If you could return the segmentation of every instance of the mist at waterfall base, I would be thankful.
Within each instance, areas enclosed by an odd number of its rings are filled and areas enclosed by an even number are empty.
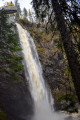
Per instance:
[[[21,46],[23,50],[22,49],[24,60],[24,66],[26,79],[29,81],[29,86],[32,97],[34,101],[34,115],[33,115],[31,120],[64,120],[64,115],[60,114],[62,113],[57,113],[55,112],[53,107],[54,101],[51,94],[50,90],[48,90],[45,83],[42,75],[42,71],[41,64],[40,64],[37,52],[36,47],[33,40],[27,31],[25,29],[24,30],[20,24],[16,23],[17,28],[18,30],[20,41]]]

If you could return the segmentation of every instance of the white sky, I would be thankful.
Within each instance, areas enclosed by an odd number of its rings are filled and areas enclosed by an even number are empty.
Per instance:
[[[23,11],[24,6],[27,10],[31,9],[30,10],[32,9],[32,5],[30,4],[32,0],[18,0],[18,2],[20,3],[20,7]],[[15,0],[0,0],[0,7],[3,6],[5,2],[9,2],[12,1],[14,3]]]

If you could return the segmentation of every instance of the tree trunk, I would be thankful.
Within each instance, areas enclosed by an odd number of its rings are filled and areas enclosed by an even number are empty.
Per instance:
[[[74,49],[72,41],[69,33],[67,29],[67,26],[66,26],[64,18],[62,14],[60,6],[58,2],[58,0],[51,0],[52,2],[52,4],[55,15],[58,27],[59,28],[62,39],[63,45],[65,50],[69,65],[71,71],[72,79],[73,77],[73,82],[75,87],[76,93],[78,97],[79,102],[80,104],[80,65],[77,59],[78,56],[75,50]]]

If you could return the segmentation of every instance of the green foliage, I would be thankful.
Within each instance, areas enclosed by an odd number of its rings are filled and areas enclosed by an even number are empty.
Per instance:
[[[44,27],[39,24],[37,24],[37,29],[35,24],[34,27],[32,27],[30,22],[25,22],[25,23],[20,21],[21,23],[19,24],[23,25],[23,27],[29,31],[31,35],[32,36],[34,37],[34,41],[36,45],[37,49],[37,50],[39,53],[40,60],[42,64],[43,64],[45,68],[50,65],[51,68],[52,62],[54,60],[56,60],[56,63],[57,64],[53,65],[55,67],[54,70],[57,71],[55,72],[61,76],[56,75],[56,78],[54,75],[54,81],[53,83],[53,79],[50,79],[51,85],[50,83],[51,90],[52,88],[52,93],[54,96],[55,102],[57,99],[57,104],[60,105],[60,111],[61,109],[61,103],[62,101],[62,106],[65,108],[62,108],[66,111],[72,112],[76,112],[77,111],[76,104],[75,103],[77,103],[76,98],[75,96],[73,97],[72,97],[73,95],[68,93],[73,93],[75,91],[74,88],[72,81],[71,74],[71,72],[67,61],[65,57],[63,59],[63,55],[60,59],[60,60],[61,61],[57,60],[56,53],[60,53],[62,55],[60,51],[64,49],[63,46],[61,37],[58,30],[55,31],[54,34],[50,32],[50,29],[46,35],[46,33],[43,28]],[[68,96],[69,100],[63,99],[66,97],[65,93],[71,95],[72,100],[71,101],[69,97]],[[61,67],[56,66],[59,64],[57,62],[61,62],[59,61],[63,62],[61,66]],[[55,44],[53,43],[50,41],[53,35],[54,35],[54,37],[53,42],[55,42]],[[54,46],[54,47],[52,46],[51,48],[51,44],[55,45]],[[54,82],[56,87],[52,87],[54,86]],[[67,103],[69,102],[70,103],[69,106]],[[49,52],[48,52],[49,50],[51,51]],[[58,98],[59,96],[60,98],[60,99]],[[59,50],[57,49],[58,48],[59,48]],[[55,88],[57,87],[58,89]],[[75,98],[76,99],[72,99],[74,98]],[[75,107],[74,105],[74,103],[75,104]],[[22,21],[24,21],[23,19]],[[49,75],[51,75],[50,73]],[[73,104],[72,106],[71,104],[72,104]],[[51,50],[52,49],[52,52]],[[63,103],[64,102],[66,103]],[[56,47],[57,46],[57,48]]]
[[[48,0],[43,1],[43,0],[38,0],[38,1],[37,0],[32,0],[33,8],[34,8],[37,18],[39,18],[42,23],[45,20],[45,18],[48,15],[48,11],[50,7],[50,5]],[[46,5],[46,4],[48,4]],[[47,5],[49,5],[47,6]]]
[[[38,23],[37,26],[38,29],[40,27],[40,23]]]
[[[71,76],[71,71],[68,64],[67,66],[66,64],[65,68],[65,72],[68,77],[68,75]]]
[[[28,19],[24,19],[25,22],[28,22]]]
[[[0,112],[0,120],[8,120],[5,114],[1,109]]]
[[[77,98],[75,94],[69,94],[65,95],[59,95],[58,99],[57,100],[58,103],[61,103],[62,101],[63,106],[62,110],[64,110],[71,113],[76,112],[78,112],[78,109],[76,105],[76,100]]]
[[[19,72],[23,70],[23,66],[24,65],[20,64],[20,62],[23,58],[22,57],[18,55],[18,51],[19,51],[23,50],[19,47],[19,45],[20,47],[19,42],[17,38],[17,33],[16,35],[12,29],[13,29],[13,24],[9,24],[8,21],[8,17],[6,13],[6,11],[2,10],[0,12],[0,21],[1,23],[0,30],[1,28],[0,33],[0,38],[1,36],[0,43],[0,56],[1,54],[0,59],[0,64],[1,62],[0,68],[0,72],[4,73],[9,76],[9,77],[13,79],[13,78],[17,80]]]
[[[33,14],[29,8],[28,17],[29,15],[29,21],[33,23],[33,21],[32,14]]]
[[[65,101],[71,100],[75,100],[76,99],[76,95],[74,94],[68,94],[66,95],[59,95],[58,99],[56,100],[59,102],[62,100],[67,100]]]
[[[63,49],[62,39],[60,35],[59,38],[55,39],[54,42],[56,46],[56,48],[57,48],[63,52],[64,47]]]
[[[27,11],[25,7],[23,10],[24,19],[26,19],[27,15]]]
[[[20,3],[19,5],[18,0],[15,0],[15,6],[17,7],[16,20],[19,20],[21,14]]]

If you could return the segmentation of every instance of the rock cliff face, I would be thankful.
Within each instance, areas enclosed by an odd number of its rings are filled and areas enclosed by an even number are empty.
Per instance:
[[[7,80],[8,79],[0,75],[0,106],[1,110],[3,110],[6,114],[9,120],[29,120],[31,116],[33,113],[33,108],[32,110],[33,106],[32,107],[33,103],[28,87],[28,85],[26,85],[26,83],[25,79],[20,82],[15,81]]]
[[[40,28],[40,29],[34,24],[31,25],[31,23],[21,20],[20,22],[23,27],[28,30],[31,35],[33,38],[36,45],[37,50],[39,55],[39,58],[41,62],[43,70],[43,75],[45,79],[46,82],[49,83],[49,87],[51,88],[52,92],[54,95],[54,96],[58,95],[58,92],[56,92],[62,89],[60,85],[62,81],[60,80],[64,78],[64,68],[65,64],[64,62],[62,53],[56,48],[56,46],[51,39],[52,34],[47,35],[46,33],[45,35],[45,31],[44,28]]]
[[[40,61],[42,65],[43,72],[43,76],[49,88],[50,88],[55,101],[56,109],[56,110],[60,110],[66,108],[68,108],[68,110],[75,111],[76,111],[75,103],[76,103],[74,99],[74,104],[72,108],[71,106],[71,102],[73,102],[73,98],[69,99],[69,100],[67,103],[66,97],[68,93],[71,96],[72,91],[75,95],[73,84],[71,78],[68,78],[70,77],[66,73],[68,69],[67,68],[68,64],[64,53],[63,55],[62,53],[57,47],[55,42],[57,42],[57,38],[59,41],[59,35],[57,30],[55,33],[55,37],[53,37],[53,34],[51,32],[47,34],[45,31],[45,30],[44,26],[40,26],[40,28],[38,25],[31,23],[28,21],[25,20],[21,20],[19,21],[21,25],[22,25],[24,29],[28,30],[28,31],[33,38],[36,45],[36,49],[37,49]],[[63,99],[65,95],[65,100],[61,100],[60,102],[58,101],[61,96]],[[69,107],[64,107],[67,106]]]
[[[5,74],[0,74],[0,108],[6,115],[8,119],[9,120],[30,120],[33,113],[33,105],[34,105],[33,101],[31,97],[31,95],[29,91],[29,86],[27,81],[25,77],[24,71],[22,71],[19,75],[21,79],[20,81],[12,80],[6,77]],[[22,54],[21,52],[17,53],[21,55]],[[16,28],[15,27],[15,32],[17,32]],[[5,119],[0,119],[3,120]]]
[[[49,87],[51,88],[52,94],[53,94],[55,99],[56,99],[61,92],[62,95],[62,93],[64,94],[66,90],[64,89],[66,89],[65,85],[65,81],[64,76],[65,78],[64,70],[65,62],[64,62],[62,53],[57,49],[55,45],[51,39],[51,34],[47,35],[44,34],[44,28],[37,29],[37,28],[36,24],[32,24],[28,22],[21,20],[20,23],[24,28],[28,30],[28,31],[31,35],[33,38],[36,45],[37,50],[39,55],[39,58],[41,62],[43,70],[43,75],[45,79],[45,82],[47,82]],[[34,112],[33,111],[34,103],[31,97],[31,95],[29,91],[29,85],[25,77],[24,71],[23,71],[18,75],[22,78],[21,79],[20,81],[13,81],[4,76],[6,75],[4,74],[0,74],[0,109],[4,111],[4,112],[7,116],[9,120],[30,120]],[[17,33],[16,26],[14,31]],[[22,55],[22,53],[20,51],[18,54]]]

